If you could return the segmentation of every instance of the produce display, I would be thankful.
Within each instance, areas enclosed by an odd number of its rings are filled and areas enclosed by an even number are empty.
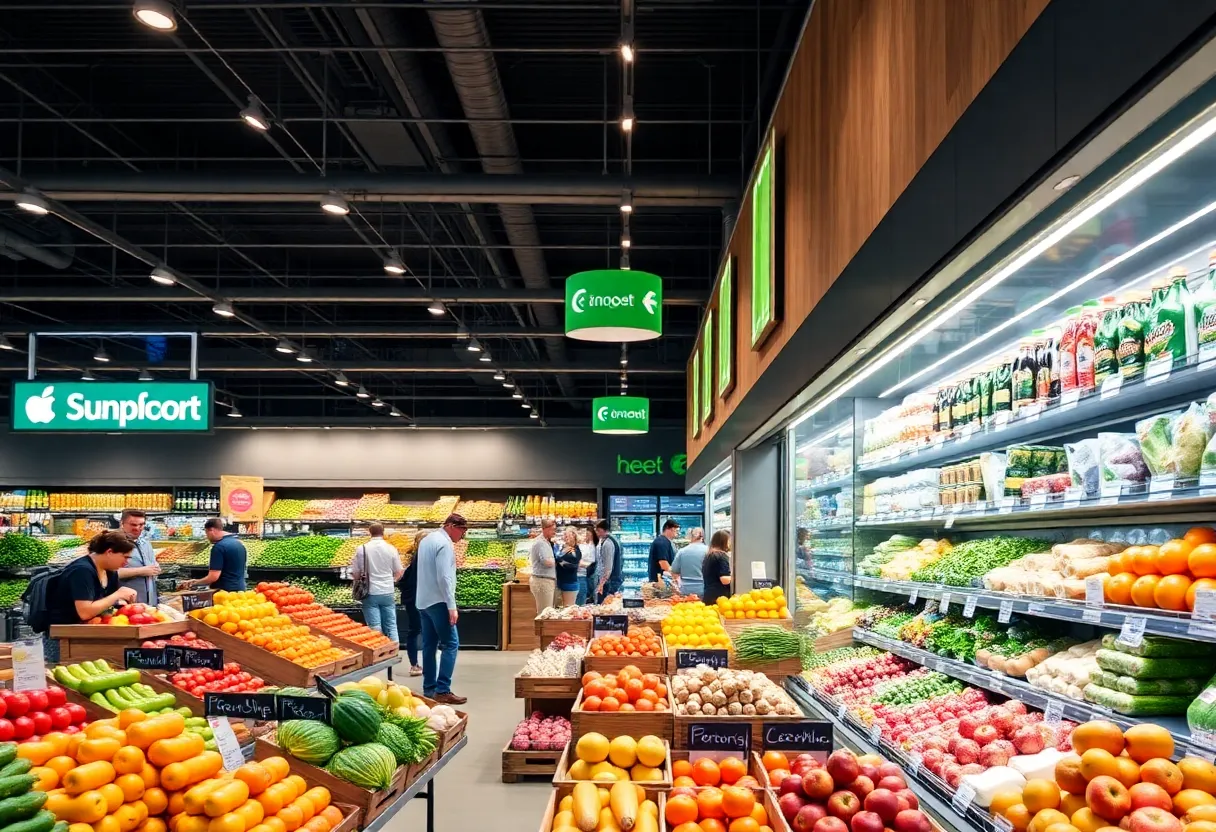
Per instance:
[[[151,511],[170,511],[173,507],[173,495],[166,493],[101,493],[51,492],[45,501],[45,507],[52,512],[87,512],[110,513],[119,512],[127,508],[136,508]]]
[[[751,787],[737,785],[728,785],[719,778],[720,785],[709,785],[699,790],[684,785],[673,789],[666,803],[664,817],[671,832],[691,832],[698,830],[724,828],[735,831],[771,829],[770,823],[776,823],[775,819],[770,819],[766,810]],[[706,758],[697,762],[692,768],[695,774],[699,765],[705,774],[701,779],[709,779],[711,768],[720,772],[724,764],[733,772],[739,767],[724,761],[720,764]]]
[[[800,658],[807,653],[813,651],[813,647],[804,636],[781,627],[758,625],[744,629],[734,637],[735,655],[740,662],[768,662],[791,658]]]
[[[14,691],[8,690],[0,691],[0,743],[11,740],[26,741],[36,741],[51,732],[56,731],[71,734],[83,730],[86,720],[85,709],[76,703],[68,704],[63,689],[55,686],[49,686],[43,690]]]
[[[430,720],[432,709],[424,700],[416,695],[408,688],[391,681],[386,681],[376,676],[368,676],[357,681],[345,682],[338,685],[336,689],[340,693],[351,691],[361,691],[372,697],[381,708],[387,708],[395,717],[417,717]],[[445,706],[438,706],[439,713],[433,729],[437,731],[446,729],[453,710]]]
[[[773,683],[763,673],[725,668],[714,669],[704,665],[693,668],[684,668],[671,678],[671,689],[676,713],[682,715],[794,715],[801,712],[783,688]]]
[[[328,567],[334,564],[335,556],[339,549],[346,541],[341,538],[316,535],[309,535],[263,541],[264,545],[257,552],[247,551],[250,566],[272,566],[313,568]]]
[[[153,606],[137,603],[116,607],[111,607],[100,614],[88,620],[87,625],[138,626],[159,623],[170,620],[169,615]]]
[[[167,646],[184,647],[192,647],[206,649],[214,649],[215,645],[209,641],[200,638],[192,631],[187,631],[183,633],[174,634],[168,638],[148,639],[141,643],[140,647],[149,648],[162,648]]]
[[[1191,611],[1194,607],[1197,593],[1204,590],[1216,591],[1216,530],[1208,527],[1196,527],[1187,531],[1183,537],[1169,540],[1159,546],[1150,544],[1126,547],[1110,558],[1105,571],[1109,573],[1104,582],[1104,598],[1111,603],[1176,611]]]
[[[462,501],[455,506],[455,512],[464,516],[466,520],[473,522],[495,522],[501,517],[504,507],[504,503],[480,500]]]
[[[529,718],[520,722],[514,729],[510,743],[510,749],[518,751],[538,750],[557,751],[564,749],[571,740],[572,730],[570,720],[561,716],[547,716],[538,711],[532,713]]]
[[[982,577],[984,588],[1021,594],[1085,600],[1085,579],[1095,575],[1104,580],[1110,564],[1125,549],[1125,544],[1091,539],[1077,539],[1067,543],[1056,544],[1047,551],[1027,555],[1010,562],[1007,566],[995,568]]]
[[[650,626],[631,626],[624,636],[612,635],[599,636],[592,639],[587,648],[587,656],[597,656],[657,657],[662,655],[662,645],[656,632]]]
[[[666,744],[657,736],[647,735],[636,738],[623,734],[610,740],[604,735],[597,732],[589,732],[580,737],[574,746],[567,774],[571,780],[607,782],[619,781],[651,782],[663,780],[667,749]]]
[[[502,599],[502,586],[508,577],[503,570],[457,569],[455,596],[457,608],[477,608],[500,607]]]
[[[239,663],[233,662],[226,662],[221,670],[201,669],[179,670],[168,677],[170,683],[201,700],[206,692],[258,692],[267,686],[264,680],[241,670]]]
[[[350,582],[342,582],[335,579],[304,575],[299,576],[293,575],[291,581],[293,585],[307,590],[313,593],[315,602],[334,608],[349,608],[357,606],[353,598]],[[401,604],[400,589],[394,588],[395,603]]]
[[[251,590],[232,592],[220,590],[213,595],[214,606],[195,610],[190,613],[191,617],[292,661],[304,667],[317,667],[353,655],[350,651],[333,646],[327,638],[312,635],[306,625],[294,624],[289,616],[278,613],[276,606],[261,593]]]
[[[594,782],[576,784],[571,795],[566,795],[557,803],[552,832],[577,829],[581,832],[613,832],[636,829],[640,832],[658,832],[658,806],[653,800],[647,799],[641,786],[626,782],[618,782],[609,787],[597,786]]]
[[[558,500],[550,496],[529,495],[510,497],[504,509],[504,516],[515,523],[527,522],[532,523],[545,518],[558,520],[558,522],[595,520],[598,509],[595,502],[567,500]]]
[[[14,579],[0,579],[0,609],[6,609],[16,606],[20,601],[22,595],[28,585],[28,580],[23,578],[18,578]]]
[[[912,573],[934,563],[946,554],[951,548],[950,542],[944,539],[938,540],[927,539],[919,541],[905,535],[897,534],[873,547],[873,552],[858,563],[857,573],[871,577],[879,577],[889,580],[907,580],[911,578]]]
[[[45,543],[34,537],[24,534],[12,532],[5,534],[0,534],[0,568],[9,569],[15,569],[43,565],[47,563],[51,555],[51,550]]]
[[[471,567],[484,568],[513,568],[513,558],[514,542],[510,540],[490,539],[468,539],[467,546],[463,555],[457,555],[457,568]]]
[[[273,583],[263,582],[256,585],[256,591],[263,594],[281,612],[312,627],[319,629],[327,633],[373,649],[392,643],[388,637],[347,616],[315,601],[314,595],[309,591],[284,583]]]
[[[576,678],[580,676],[582,660],[586,648],[575,643],[570,643],[554,648],[554,644],[558,643],[556,639],[543,650],[538,649],[531,652],[519,674],[522,677]]]
[[[605,674],[598,671],[590,671],[582,675],[582,711],[622,712],[639,711],[668,711],[668,689],[663,677],[655,674],[643,674],[636,666],[627,665],[617,674]]]
[[[731,619],[741,618],[774,619],[787,619],[791,617],[784,595],[784,591],[779,585],[770,589],[754,589],[746,593],[733,595],[728,598],[724,596],[718,599],[717,606],[724,618]]]
[[[682,648],[704,648],[727,649],[731,648],[731,642],[722,625],[717,606],[708,606],[698,601],[690,601],[673,604],[669,614],[662,620],[661,627],[663,637],[667,644],[669,652]]]
[[[172,693],[160,693],[140,682],[140,671],[135,669],[115,670],[103,658],[71,665],[61,665],[54,668],[53,675],[57,682],[88,698],[100,707],[116,713],[131,708],[154,714],[172,712],[176,706],[176,700]]]
[[[913,572],[911,577],[913,581],[944,584],[954,586],[969,586],[990,570],[1005,565],[1027,554],[1046,550],[1051,547],[1046,541],[1016,537],[995,537],[964,542],[954,547],[941,558],[932,563]]]

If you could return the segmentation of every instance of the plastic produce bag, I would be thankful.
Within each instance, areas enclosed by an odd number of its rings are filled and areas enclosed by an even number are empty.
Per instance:
[[[1144,463],[1153,476],[1178,474],[1173,448],[1173,434],[1175,422],[1181,415],[1181,411],[1173,411],[1143,419],[1136,423],[1136,435]]]
[[[1149,471],[1141,454],[1138,441],[1134,435],[1113,433],[1100,433],[1098,437],[1102,481],[1109,484],[1128,485],[1143,485],[1149,477]]]
[[[1178,477],[1193,478],[1198,476],[1206,447],[1213,436],[1213,430],[1210,423],[1209,407],[1207,403],[1193,402],[1177,419],[1173,425],[1172,444]]]
[[[980,465],[985,494],[988,500],[997,500],[1003,495],[1006,469],[1006,455],[1002,453],[990,452],[980,454]]]

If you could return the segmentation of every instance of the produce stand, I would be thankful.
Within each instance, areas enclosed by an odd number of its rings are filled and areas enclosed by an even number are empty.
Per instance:
[[[192,695],[188,692],[172,684],[167,677],[146,671],[141,671],[141,677],[140,681],[160,693],[172,693],[179,704],[189,708],[193,716],[205,716],[204,705],[203,701]]]
[[[359,654],[343,662],[348,665],[353,661],[355,666],[339,671],[339,664],[335,662],[326,663],[314,668],[306,668],[290,660],[242,640],[220,629],[196,620],[192,622],[194,630],[199,637],[205,639],[224,651],[225,661],[235,661],[245,669],[277,684],[304,687],[312,687],[317,676],[331,677],[357,670],[361,667],[362,658]]]
[[[539,635],[533,625],[536,614],[535,602],[527,583],[522,583],[518,581],[503,585],[503,605],[506,612],[503,616],[503,626],[502,643],[505,650],[512,651],[519,650],[528,651],[540,647]]]
[[[583,659],[584,672],[590,672],[594,671],[607,674],[614,674],[619,672],[625,667],[631,665],[637,667],[642,673],[651,674],[664,674],[668,672],[668,652],[665,639],[660,636],[660,656],[593,656],[590,651],[590,641]]]
[[[682,757],[678,756],[681,752],[673,752],[670,742],[664,740],[665,754],[666,758],[662,766],[663,778],[657,781],[631,781],[638,783],[646,788],[670,789],[673,784],[672,761],[679,758],[686,759],[688,752],[684,752]],[[574,755],[577,738],[574,738],[561,753],[552,780],[555,786],[573,786],[577,781],[570,778],[568,772],[569,766]],[[643,735],[629,734],[636,739]],[[614,739],[614,735],[606,735],[610,740]]]
[[[572,793],[573,785],[562,785],[554,788],[547,803],[545,812],[542,817],[539,832],[551,832],[556,814],[557,806],[563,798]],[[658,807],[658,826],[659,832],[667,832],[665,817],[666,800],[667,792],[664,788],[644,786],[646,798],[654,801]]]
[[[503,783],[516,783],[527,777],[542,777],[549,779],[553,777],[560,760],[565,754],[565,750],[515,750],[511,748],[511,743],[509,739],[502,752],[502,770],[501,779]]]
[[[391,819],[412,799],[416,797],[427,800],[426,817],[426,832],[435,832],[434,813],[435,791],[434,778],[468,742],[467,736],[462,738],[444,754],[440,757],[412,783],[406,787],[391,804],[384,806],[378,816],[363,826],[363,832],[380,832]]]
[[[558,635],[563,632],[581,636],[590,642],[592,631],[592,621],[588,619],[548,619],[534,618],[535,633],[539,639],[539,649],[544,649]]]
[[[51,625],[49,637],[59,639],[61,661],[67,663],[102,658],[120,667],[124,666],[124,650],[128,647],[138,647],[144,640],[158,638],[184,632],[191,628],[191,621],[167,621],[153,624],[133,625],[90,625],[86,624],[70,625]]]
[[[360,666],[370,665],[396,655],[400,650],[400,644],[385,644],[375,648],[367,647],[356,642],[333,634],[292,616],[288,616],[294,624],[308,626],[310,633],[327,639],[336,646],[351,650],[362,657]],[[339,672],[347,672],[348,669],[339,668]]]
[[[570,719],[572,727],[572,736],[576,739],[589,732],[598,732],[610,738],[623,735],[638,737],[648,734],[672,742],[674,701],[673,701],[669,683],[667,698],[669,710],[646,712],[639,711],[629,712],[582,711],[581,707],[583,696],[581,689],[570,711]]]

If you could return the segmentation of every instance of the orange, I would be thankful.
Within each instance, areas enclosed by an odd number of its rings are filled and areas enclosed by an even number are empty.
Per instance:
[[[1132,560],[1127,554],[1126,549],[1109,557],[1107,568],[1107,572],[1112,575],[1132,571]]]
[[[1096,832],[1100,829],[1108,826],[1108,822],[1103,818],[1095,814],[1092,810],[1086,806],[1077,810],[1071,817],[1071,822],[1074,827],[1082,832]]]
[[[1140,773],[1142,782],[1158,785],[1171,795],[1175,794],[1183,788],[1183,775],[1179,768],[1168,759],[1150,759],[1141,766]]]
[[[1049,808],[1041,811],[1034,815],[1028,828],[1030,832],[1045,832],[1046,829],[1054,824],[1070,824],[1070,819],[1058,810]]]
[[[1130,758],[1138,763],[1144,764],[1155,758],[1162,758],[1167,760],[1174,755],[1174,742],[1170,733],[1160,726],[1150,723],[1139,723],[1131,727],[1124,732],[1127,753]]]
[[[702,829],[694,822],[686,822],[678,825],[671,829],[671,832],[702,832]]]
[[[687,760],[682,759],[672,761],[672,771],[674,776],[691,776],[692,772],[692,764]]]
[[[703,786],[717,786],[721,781],[721,776],[719,766],[712,760],[707,758],[701,758],[694,763],[692,776],[698,785]]]
[[[760,825],[755,820],[749,816],[734,819],[729,826],[729,832],[760,832]]]
[[[990,812],[994,815],[1004,815],[1007,809],[1022,802],[1022,792],[1015,788],[998,791],[992,798],[989,808]]]
[[[684,775],[675,777],[673,781],[673,787],[676,788],[684,787],[695,788],[697,785],[691,776]]]
[[[725,818],[725,813],[723,806],[723,792],[716,788],[706,788],[698,793],[696,800],[700,818]]]
[[[750,815],[756,822],[762,826],[768,825],[768,817],[767,812],[764,807],[760,802],[756,802],[750,814]]]
[[[1210,543],[1216,543],[1216,530],[1209,527],[1193,527],[1186,532],[1183,539],[1189,542],[1194,546]]]
[[[1216,766],[1206,760],[1194,757],[1184,757],[1177,765],[1183,777],[1182,790],[1198,790],[1210,793],[1216,792]]]
[[[619,712],[632,712],[636,711],[635,705],[630,702],[625,702],[619,705]]]
[[[600,701],[599,710],[604,711],[615,712],[620,710],[620,703],[615,696],[607,696]]]
[[[1186,599],[1187,592],[1192,582],[1189,576],[1182,574],[1167,574],[1158,582],[1153,594],[1154,605],[1160,609],[1178,611],[1187,610]]]
[[[700,821],[697,825],[702,832],[727,832],[727,826],[722,820],[713,818],[708,818]]]
[[[1123,733],[1119,726],[1111,722],[1102,720],[1092,720],[1078,726],[1074,731],[1071,737],[1073,746],[1075,752],[1082,755],[1092,748],[1099,748],[1103,749],[1113,756],[1121,754],[1125,746]],[[1057,776],[1057,781],[1064,790],[1079,794],[1085,792],[1084,788],[1078,789],[1066,787]]]
[[[1133,759],[1129,756],[1120,756],[1115,758],[1116,770],[1115,778],[1128,788],[1140,782],[1140,765]]]
[[[652,712],[655,708],[654,701],[646,698],[639,698],[632,706],[636,711],[647,712]]]
[[[1141,607],[1153,608],[1155,604],[1153,596],[1157,585],[1161,578],[1154,574],[1143,574],[1134,583],[1131,590],[1131,598],[1134,605]]]
[[[641,679],[635,679],[631,678],[626,682],[625,687],[626,695],[631,702],[636,701],[641,695],[644,689],[643,683]]]
[[[1031,820],[1031,815],[1024,804],[1017,804],[1007,809],[1004,816],[1012,824],[1013,832],[1027,832],[1029,824]]]
[[[734,784],[747,773],[747,765],[743,760],[733,757],[728,757],[719,762],[721,782],[726,785],[730,785]]]
[[[667,800],[664,815],[668,825],[677,826],[681,824],[695,822],[698,816],[698,805],[695,799],[686,795],[678,795]]]
[[[1054,779],[1059,789],[1078,795],[1085,793],[1088,783],[1081,773],[1081,757],[1074,753],[1061,758],[1057,761],[1054,773]]]
[[[1127,605],[1131,603],[1131,590],[1137,576],[1128,570],[1111,576],[1104,584],[1105,596],[1106,601],[1114,604]]]
[[[1093,747],[1086,750],[1081,756],[1080,773],[1088,781],[1098,776],[1109,776],[1118,779],[1118,768],[1115,757],[1103,748]]]
[[[1216,805],[1216,798],[1206,792],[1195,789],[1184,789],[1173,796],[1174,810],[1176,814],[1185,813],[1200,805]]]
[[[585,698],[592,697],[602,698],[608,695],[609,689],[602,679],[597,679],[585,684],[583,690]]]
[[[770,772],[777,768],[789,770],[789,764],[786,755],[779,751],[766,751],[762,758],[762,763],[765,770]]]
[[[1157,574],[1159,550],[1159,547],[1151,545],[1135,546],[1136,551],[1133,557],[1133,571],[1140,575]]]
[[[1194,547],[1188,557],[1188,565],[1193,578],[1211,578],[1216,577],[1216,543],[1205,542]]]
[[[602,709],[602,699],[598,696],[592,695],[585,698],[582,704],[582,711],[598,711]]]
[[[1060,801],[1060,789],[1055,782],[1042,778],[1028,780],[1023,788],[1021,802],[1032,816],[1045,809],[1058,809]],[[1009,805],[1016,805],[1016,801]]]
[[[749,818],[752,810],[756,804],[754,794],[750,790],[731,786],[727,786],[723,791],[722,805],[724,813],[730,818]]]
[[[1185,601],[1187,610],[1193,610],[1195,605],[1196,593],[1201,590],[1216,591],[1216,579],[1208,578],[1199,578],[1191,583],[1187,590]]]
[[[1078,810],[1087,806],[1086,800],[1084,794],[1075,794],[1064,792],[1061,796],[1059,809],[1064,813],[1072,817]]]
[[[1188,557],[1195,544],[1189,542],[1184,539],[1171,539],[1159,548],[1156,564],[1158,572],[1163,575],[1182,574],[1188,570]]]

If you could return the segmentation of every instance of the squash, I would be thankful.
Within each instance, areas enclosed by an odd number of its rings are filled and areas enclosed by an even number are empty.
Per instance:
[[[356,745],[373,742],[383,719],[378,705],[366,694],[360,691],[352,691],[340,695],[331,702],[331,724],[338,734],[343,740]]]
[[[632,782],[626,781],[619,781],[610,788],[610,807],[613,815],[624,832],[630,832],[636,822],[639,809],[637,790]]]
[[[95,790],[113,781],[116,775],[116,771],[110,762],[102,760],[80,765],[65,774],[62,779],[63,787],[69,795],[77,795],[91,790]]]
[[[341,746],[338,732],[333,728],[318,721],[308,720],[292,720],[281,723],[278,727],[275,741],[291,755],[304,762],[319,766],[325,766]]]
[[[204,813],[210,817],[214,818],[233,811],[249,799],[249,787],[242,781],[234,779],[209,792],[204,800],[203,807]]]
[[[107,814],[106,798],[98,791],[90,790],[74,796],[63,793],[49,793],[44,807],[57,817],[70,823],[95,823]]]
[[[140,774],[146,761],[144,752],[141,747],[134,745],[128,745],[120,748],[111,759],[117,773],[121,775],[126,774]]]
[[[147,751],[147,758],[154,765],[163,767],[175,762],[182,762],[203,753],[205,749],[205,742],[201,736],[191,733],[184,733],[174,737],[156,740],[149,747]],[[140,725],[145,723],[136,723]]]
[[[571,809],[577,827],[583,832],[595,832],[598,826],[601,809],[597,786],[589,781],[581,781],[575,784],[572,794],[573,800]]]
[[[377,743],[366,743],[346,748],[335,754],[326,768],[330,773],[359,787],[371,790],[384,790],[390,787],[397,768],[396,759],[389,749]]]
[[[133,723],[127,727],[127,736],[129,744],[146,750],[157,740],[174,738],[182,734],[185,728],[185,721],[183,716],[175,712],[158,715]]]
[[[196,756],[181,762],[174,762],[164,767],[160,774],[160,781],[167,790],[179,790],[200,782],[218,773],[222,768],[222,756],[219,752],[207,750]]]

